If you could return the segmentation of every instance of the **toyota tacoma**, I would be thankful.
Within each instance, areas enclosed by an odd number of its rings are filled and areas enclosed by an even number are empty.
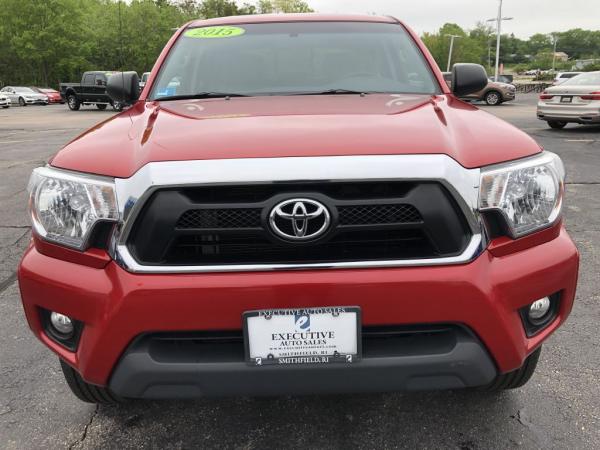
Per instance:
[[[68,386],[83,401],[105,403],[138,398],[178,398],[231,395],[270,395],[470,388],[493,390],[520,387],[533,375],[543,342],[566,320],[573,306],[580,257],[562,222],[565,168],[557,155],[543,149],[525,133],[459,99],[484,88],[488,81],[481,65],[455,64],[450,87],[417,34],[391,17],[322,15],[263,15],[193,21],[180,28],[165,46],[141,94],[135,72],[116,73],[108,79],[107,90],[114,102],[132,106],[80,135],[56,154],[46,166],[34,170],[29,185],[33,237],[17,272],[28,324],[39,339],[59,357]]]

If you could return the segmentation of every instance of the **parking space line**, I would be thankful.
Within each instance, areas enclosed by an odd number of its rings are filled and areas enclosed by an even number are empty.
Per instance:
[[[29,139],[27,140],[22,140],[4,141],[0,141],[0,144],[11,144],[16,143],[31,142],[35,142],[40,140],[38,139]]]

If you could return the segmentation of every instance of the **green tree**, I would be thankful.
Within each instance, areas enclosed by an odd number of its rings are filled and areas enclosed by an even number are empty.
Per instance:
[[[80,2],[76,0],[47,0],[43,2],[32,0],[3,0],[0,6],[0,22],[3,26],[0,36],[3,57],[9,56],[8,65],[1,68],[2,72],[0,78],[4,80],[10,78],[11,82],[25,83],[35,81],[46,85],[57,82],[62,76],[67,75],[81,61],[80,46],[83,13]]]
[[[459,62],[463,62],[484,63],[487,56],[487,46],[484,39],[480,39],[478,33],[474,37],[466,33],[458,24],[446,23],[435,33],[424,33],[423,40],[441,69],[446,70],[449,55],[450,39],[449,35],[459,36],[454,41],[452,56],[452,64]]]
[[[200,15],[204,18],[211,18],[228,16],[239,15],[239,10],[237,5],[234,0],[204,0],[199,8]]]
[[[260,0],[258,3],[258,10],[261,14],[276,13],[307,13],[314,12],[306,2],[299,0]]]

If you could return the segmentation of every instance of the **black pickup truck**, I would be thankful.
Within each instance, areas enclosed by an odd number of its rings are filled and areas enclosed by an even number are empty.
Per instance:
[[[114,110],[121,110],[121,105],[113,102],[106,92],[106,85],[108,77],[116,72],[110,71],[89,71],[83,73],[81,83],[60,83],[60,96],[65,100],[71,110],[75,111],[80,109],[81,105],[95,105],[98,109],[102,110],[106,109],[108,105],[112,106]]]

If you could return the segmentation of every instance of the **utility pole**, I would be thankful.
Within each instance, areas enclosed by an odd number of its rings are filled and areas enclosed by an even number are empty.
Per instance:
[[[507,20],[512,20],[512,17],[502,17],[502,1],[504,0],[499,0],[498,14],[496,19],[488,19],[487,22],[491,22],[495,21],[497,25],[497,36],[496,49],[495,68],[495,72],[494,81],[498,82],[499,63],[500,51],[501,29],[501,25],[502,21]]]
[[[451,62],[452,55],[453,49],[453,45],[455,37],[456,38],[460,38],[463,36],[457,35],[446,34],[445,36],[450,37],[450,44],[448,60],[447,65],[447,72],[450,72]]]
[[[553,34],[554,45],[553,46],[553,53],[552,72],[556,71],[555,70],[556,55],[558,36],[557,38],[556,34]]]

